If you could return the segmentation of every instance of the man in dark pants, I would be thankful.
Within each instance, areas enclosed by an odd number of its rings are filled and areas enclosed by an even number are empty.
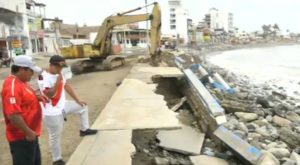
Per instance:
[[[38,140],[38,136],[40,136],[41,132],[42,115],[41,108],[39,102],[40,96],[37,96],[35,92],[28,84],[28,83],[35,72],[39,72],[41,70],[33,64],[31,57],[23,55],[19,55],[14,59],[14,63],[11,69],[12,74],[5,79],[3,86],[2,94],[3,112],[5,120],[6,126],[6,136],[9,144],[14,165],[41,165],[41,157],[39,145]]]

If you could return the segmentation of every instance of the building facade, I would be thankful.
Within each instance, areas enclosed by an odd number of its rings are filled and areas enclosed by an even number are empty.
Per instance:
[[[180,38],[181,39],[186,43],[189,41],[188,26],[189,28],[190,19],[188,19],[189,15],[188,10],[184,9],[182,2],[182,0],[169,0],[168,2],[169,8],[166,13],[165,11],[163,16],[169,20],[164,20],[163,31],[163,33],[167,35],[171,35],[176,38]]]
[[[9,56],[13,56],[21,54],[31,54],[31,45],[29,41],[29,30],[27,22],[28,22],[28,19],[26,11],[26,5],[25,0],[5,0],[0,2],[0,51],[3,52],[7,52]]]
[[[46,12],[45,9],[46,5],[41,3],[37,3],[36,1],[30,0],[26,0],[26,10],[28,18],[28,23],[30,38],[30,42],[32,50],[33,53],[37,53],[44,52],[45,50],[45,42],[44,44],[45,33],[43,29],[42,28],[42,18],[43,20],[46,16]]]
[[[210,30],[214,32],[215,31],[219,31],[222,29],[226,32],[232,31],[234,30],[233,23],[233,14],[226,11],[223,11],[215,8],[211,8],[209,11],[209,14],[205,15],[205,21],[210,28]]]

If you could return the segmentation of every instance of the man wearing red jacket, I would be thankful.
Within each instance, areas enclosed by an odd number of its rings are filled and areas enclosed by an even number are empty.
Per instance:
[[[6,78],[3,84],[2,93],[2,97],[3,111],[6,127],[6,136],[9,143],[11,153],[14,165],[41,165],[41,157],[38,139],[41,133],[42,114],[38,96],[36,96],[35,91],[27,84],[35,72],[39,72],[41,70],[33,64],[31,57],[23,55],[15,57],[13,64],[11,68],[11,75]]]

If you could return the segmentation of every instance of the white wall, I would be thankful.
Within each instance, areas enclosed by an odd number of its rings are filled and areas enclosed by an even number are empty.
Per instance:
[[[6,38],[9,34],[9,26],[0,21],[0,38]]]
[[[177,36],[178,33],[181,38],[184,38],[185,42],[188,42],[187,27],[187,21],[189,14],[187,10],[182,6],[182,4],[181,0],[177,0],[179,1],[179,5],[173,5],[169,3],[168,6],[168,8],[162,10],[162,23],[163,21],[162,29],[162,33],[166,35],[168,35]],[[172,29],[170,28],[171,24],[170,22],[172,18],[171,19],[170,14],[174,14],[176,15],[175,19],[176,21],[175,26],[176,24],[176,29]],[[171,7],[175,9],[175,11],[171,11]]]
[[[31,55],[32,54],[31,43],[29,40],[29,33],[28,20],[26,12],[26,4],[25,0],[0,0],[0,8],[4,8],[13,11],[11,12],[16,12],[22,15],[22,19],[21,19],[17,21],[16,22],[17,25],[15,26],[22,26],[23,31],[19,31],[18,32],[19,28],[14,28],[18,31],[14,32],[17,34],[21,34],[28,37],[29,48],[25,50],[27,55]],[[7,36],[11,35],[13,34],[7,34]],[[11,18],[14,19],[16,18]]]
[[[17,8],[18,8],[18,12],[21,13],[25,14],[26,12],[26,5],[25,0],[0,0],[0,7],[3,8],[10,10],[14,12],[17,12]]]
[[[210,11],[211,19],[211,30],[217,29],[224,28],[224,30],[228,32],[230,30],[231,30],[229,26],[229,12],[215,9],[211,9]]]
[[[176,11],[176,34],[179,34],[181,38],[184,38],[186,44],[188,42],[187,25],[188,14],[187,10],[186,10],[182,8],[178,8]]]

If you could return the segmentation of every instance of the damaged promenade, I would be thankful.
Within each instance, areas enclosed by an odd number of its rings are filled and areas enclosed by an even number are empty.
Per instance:
[[[70,165],[110,164],[132,164],[136,165],[153,164],[189,164],[202,165],[208,162],[212,165],[241,165],[248,164],[261,165],[294,164],[299,163],[299,112],[293,105],[292,99],[280,91],[270,91],[257,88],[251,88],[251,83],[244,80],[237,80],[235,75],[230,75],[225,71],[219,68],[205,63],[201,59],[183,52],[168,52],[163,55],[164,67],[152,67],[145,63],[130,62],[125,66],[109,72],[95,72],[72,77],[71,82],[82,96],[88,103],[91,108],[90,114],[93,128],[101,131],[95,136],[80,138],[77,134],[77,125],[71,124],[77,121],[76,117],[70,117],[66,123],[66,129],[63,141],[63,154]],[[41,147],[45,164],[49,163],[49,158],[47,146],[47,135],[44,134],[41,139]],[[212,82],[220,82],[220,76],[228,86]],[[0,157],[4,164],[10,164],[4,157]],[[46,65],[42,62],[47,59],[36,59],[42,65]],[[215,73],[210,73],[212,69]]]
[[[241,99],[241,95],[245,95],[246,91],[237,91],[229,86],[223,78],[222,70],[214,69],[221,73],[217,75],[207,74],[199,64],[191,56],[181,52],[169,52],[163,60],[170,67],[151,67],[147,64],[141,63],[135,65],[117,89],[110,100],[97,118],[92,127],[101,131],[97,136],[84,138],[70,158],[67,164],[97,164],[101,162],[105,164],[191,164],[200,165],[208,163],[217,165],[238,164],[250,164],[269,165],[299,163],[298,139],[299,133],[288,130],[284,127],[278,128],[278,132],[289,131],[293,137],[285,137],[286,134],[282,134],[269,129],[273,125],[278,126],[281,120],[276,114],[269,122],[247,107],[254,100]],[[264,102],[256,98],[253,104],[264,106]],[[218,81],[223,87],[217,86],[204,79]]]

